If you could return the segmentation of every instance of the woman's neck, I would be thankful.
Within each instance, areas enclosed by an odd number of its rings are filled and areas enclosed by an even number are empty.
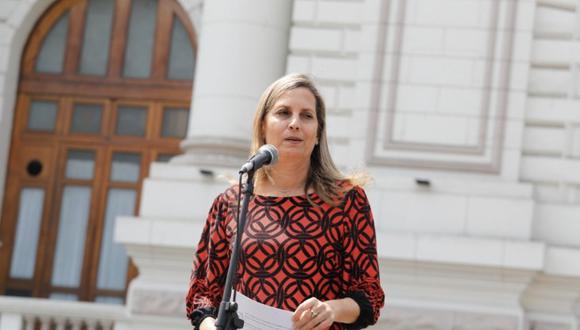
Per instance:
[[[307,162],[302,162],[298,163],[279,163],[268,169],[269,178],[265,176],[257,182],[257,192],[264,195],[285,196],[298,195],[304,193],[308,173],[311,165]]]

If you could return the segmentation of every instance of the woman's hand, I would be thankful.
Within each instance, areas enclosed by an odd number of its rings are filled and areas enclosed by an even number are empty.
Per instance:
[[[206,317],[202,322],[199,327],[200,330],[216,330],[215,321],[216,321],[214,318],[210,317]]]
[[[335,321],[336,316],[334,311],[330,304],[321,301],[313,297],[306,300],[299,305],[295,311],[292,318],[294,329],[299,330],[306,330],[315,329],[320,330],[329,328]]]

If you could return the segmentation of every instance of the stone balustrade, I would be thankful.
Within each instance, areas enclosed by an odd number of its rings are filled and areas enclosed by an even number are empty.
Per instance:
[[[85,302],[60,301],[45,299],[39,299],[15,297],[0,296],[0,330],[31,330],[35,329],[46,330],[111,330],[116,329],[115,324],[128,318],[125,306],[113,305]]]

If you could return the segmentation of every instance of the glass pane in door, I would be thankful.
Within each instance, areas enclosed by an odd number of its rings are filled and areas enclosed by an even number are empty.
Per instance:
[[[131,182],[135,183],[139,180],[140,172],[140,168],[141,158],[140,154],[132,153],[114,153],[113,155],[111,175],[111,181],[120,182]]]
[[[56,24],[54,24],[43,40],[36,64],[36,71],[48,73],[62,73],[63,69],[67,37],[69,16],[68,11],[59,18]]]
[[[124,76],[134,78],[146,78],[150,76],[153,53],[153,49],[156,26],[157,0],[142,0],[131,2],[131,11],[127,44],[124,66]]]
[[[124,246],[120,243],[114,242],[113,237],[116,219],[119,216],[130,215],[134,214],[136,199],[137,195],[135,190],[129,189],[112,189],[108,192],[105,219],[105,223],[101,246],[98,275],[98,281],[97,285],[98,289],[124,290],[126,281],[128,261],[128,257]]]
[[[103,76],[106,74],[109,55],[109,50],[114,8],[114,0],[89,0],[88,11],[86,15],[86,21],[80,61],[80,72],[83,74],[89,74]]]
[[[126,136],[145,136],[146,125],[147,117],[147,108],[138,106],[119,106],[117,113],[116,134]]]
[[[16,234],[13,252],[11,262],[10,277],[17,278],[29,279],[33,277],[36,260],[37,245],[42,217],[44,194],[44,190],[40,188],[24,188],[21,192],[18,212]]]
[[[56,286],[75,287],[79,287],[84,253],[84,249],[90,206],[91,191],[90,187],[78,186],[66,186],[63,192],[60,213],[58,233],[55,254],[53,265],[52,284]]]
[[[186,138],[185,137],[187,133],[189,110],[184,108],[167,108],[163,110],[162,132],[162,136],[165,137]]]
[[[73,179],[78,179],[89,180],[93,178],[95,156],[93,151],[69,150],[67,157],[66,172],[65,174],[66,178]]]
[[[32,131],[38,131],[53,132],[55,128],[58,109],[57,103],[53,101],[40,101],[36,100],[31,102],[29,107],[27,128]]]
[[[190,41],[188,32],[177,16],[174,16],[173,21],[169,62],[169,67],[168,74],[170,79],[193,80],[194,72],[194,55],[191,41]]]
[[[81,133],[96,134],[100,132],[101,128],[102,109],[102,105],[98,104],[75,104],[73,111],[71,126],[70,131],[76,133]]]

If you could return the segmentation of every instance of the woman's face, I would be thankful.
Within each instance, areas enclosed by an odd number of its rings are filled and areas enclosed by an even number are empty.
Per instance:
[[[262,125],[264,135],[266,143],[274,145],[279,151],[280,155],[280,160],[302,158],[309,160],[312,152],[317,142],[317,134],[318,122],[316,112],[316,99],[309,89],[301,87],[287,91],[281,95],[272,108],[266,115]]]

